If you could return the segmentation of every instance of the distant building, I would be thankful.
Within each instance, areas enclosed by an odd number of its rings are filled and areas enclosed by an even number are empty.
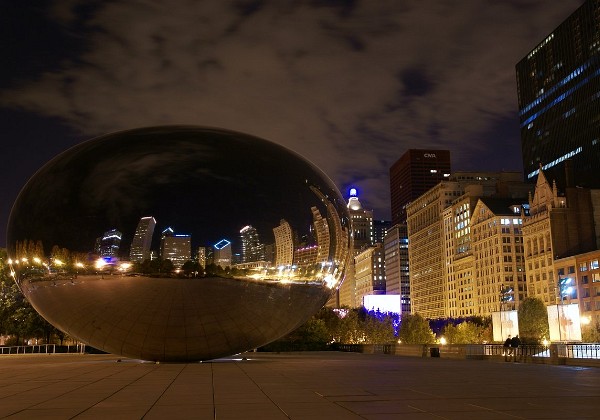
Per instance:
[[[472,250],[471,223],[472,211],[479,197],[501,197],[510,198],[523,197],[530,186],[524,183],[520,172],[462,172],[453,174],[447,181],[442,181],[407,206],[407,217],[410,276],[411,310],[427,318],[445,318],[457,313],[476,314],[476,284],[474,259]]]
[[[561,283],[565,286],[557,289],[556,302],[565,304],[578,303],[582,324],[593,328],[600,323],[600,285],[600,262],[600,250],[594,250],[589,252],[578,254],[568,257],[558,259],[554,261],[555,278],[557,279],[557,283]]]
[[[287,266],[293,264],[294,252],[294,246],[292,229],[289,223],[282,218],[278,227],[273,228],[273,231],[275,239],[275,261],[274,265],[277,267],[282,266]]]
[[[354,254],[356,255],[360,250],[373,244],[373,212],[368,210],[363,209],[361,202],[359,201],[356,189],[352,188],[350,191],[350,195],[347,206],[350,214],[351,228],[352,230]]]
[[[326,218],[323,218],[320,212],[317,207],[311,207],[311,211],[313,215],[313,226],[317,244],[317,252],[316,261],[323,262],[328,261],[329,257],[331,244],[331,240],[329,230],[329,226]]]
[[[529,215],[523,219],[523,238],[524,238],[528,296],[540,297],[547,305],[556,304],[558,282],[553,260],[569,257],[597,249],[597,236],[595,222],[595,217],[600,210],[593,204],[598,202],[597,198],[598,190],[571,187],[565,189],[565,194],[560,194],[556,182],[550,184],[545,175],[545,171],[541,171],[538,175],[534,194],[529,200]]]
[[[375,246],[366,248],[355,257],[355,268],[356,300],[361,306],[363,303],[363,297],[367,295],[385,294],[384,259],[383,247],[380,243]]]
[[[161,258],[164,260],[170,260],[173,264],[174,267],[178,268],[182,267],[185,262],[191,259],[191,235],[187,234],[175,234],[171,228],[169,228],[163,232],[161,239],[161,251],[162,249]]]
[[[112,229],[105,232],[103,236],[99,239],[99,247],[98,252],[101,257],[118,257],[122,235],[122,233],[116,229]]]
[[[197,258],[199,266],[203,268],[203,269],[206,268],[207,262],[207,248],[205,247],[199,247],[197,253]]]
[[[153,234],[156,224],[156,220],[151,216],[146,217],[142,217],[137,226],[130,249],[130,261],[140,263],[150,258],[150,254]]]
[[[300,267],[304,267],[311,266],[317,263],[317,257],[319,252],[317,244],[305,247],[297,248],[294,253],[294,264]]]
[[[223,239],[216,243],[213,247],[213,262],[214,264],[223,268],[232,266],[232,255],[231,242],[225,239]]]
[[[410,313],[410,289],[409,268],[408,245],[408,236],[406,224],[397,224],[387,230],[387,233],[383,241],[385,268],[386,294],[391,295],[400,295],[401,309],[401,313]]]
[[[406,210],[406,206],[411,202],[442,181],[449,178],[451,171],[450,151],[446,150],[408,149],[392,166],[389,171],[390,177],[390,193],[391,199],[392,225],[405,222],[407,218]]]
[[[600,120],[599,116],[600,100],[600,0],[588,0],[527,54],[516,66],[517,88],[524,172],[527,180],[535,181],[541,166],[547,178],[556,180],[559,185],[576,185],[595,188],[600,187],[600,178],[597,173],[600,160]],[[564,171],[567,164],[573,167],[568,171]]]
[[[378,243],[383,243],[388,229],[392,227],[391,221],[379,220],[373,220],[373,241],[370,245],[374,245]]]
[[[476,202],[471,219],[471,246],[474,262],[475,298],[472,305],[461,308],[460,303],[470,301],[464,296],[468,291],[464,290],[463,284],[455,284],[457,289],[457,298],[453,307],[455,316],[464,316],[473,315],[488,316],[494,312],[505,310],[516,310],[527,295],[524,249],[522,228],[523,224],[523,204],[527,202],[525,197],[519,199],[483,197]]]
[[[247,225],[240,230],[240,235],[242,247],[242,262],[244,263],[260,261],[265,261],[265,252],[264,245],[260,241],[257,230],[252,225]]]

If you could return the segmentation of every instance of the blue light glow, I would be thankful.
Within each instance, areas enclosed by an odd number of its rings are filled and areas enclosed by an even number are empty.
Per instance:
[[[214,247],[215,249],[220,250],[231,244],[231,242],[225,239],[222,239],[222,240],[215,244]]]

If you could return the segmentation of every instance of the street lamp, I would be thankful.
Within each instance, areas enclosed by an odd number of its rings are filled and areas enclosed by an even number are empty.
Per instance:
[[[557,306],[557,315],[559,334],[559,341],[563,342],[562,329],[563,326],[561,321],[564,317],[564,298],[572,296],[573,289],[573,279],[570,277],[561,277],[559,273],[558,281],[559,303]]]
[[[501,286],[500,291],[500,333],[502,340],[506,340],[503,333],[503,326],[505,321],[503,315],[504,310],[505,312],[505,307],[508,302],[514,301],[513,288],[509,286]]]

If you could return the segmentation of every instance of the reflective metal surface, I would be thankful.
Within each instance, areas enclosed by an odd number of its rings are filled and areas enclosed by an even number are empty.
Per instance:
[[[296,328],[318,310],[341,284],[350,244],[349,222],[345,203],[333,183],[317,168],[293,152],[259,138],[219,129],[187,126],[168,126],[132,130],[103,136],[77,146],[55,158],[34,175],[21,192],[11,212],[8,229],[9,263],[16,281],[27,299],[49,322],[70,335],[97,348],[133,358],[162,361],[206,360],[239,353],[269,343]]]

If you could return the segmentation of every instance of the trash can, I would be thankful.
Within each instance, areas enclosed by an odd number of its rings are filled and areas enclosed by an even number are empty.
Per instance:
[[[430,350],[430,356],[433,357],[440,357],[440,349],[437,347],[431,347]]]

